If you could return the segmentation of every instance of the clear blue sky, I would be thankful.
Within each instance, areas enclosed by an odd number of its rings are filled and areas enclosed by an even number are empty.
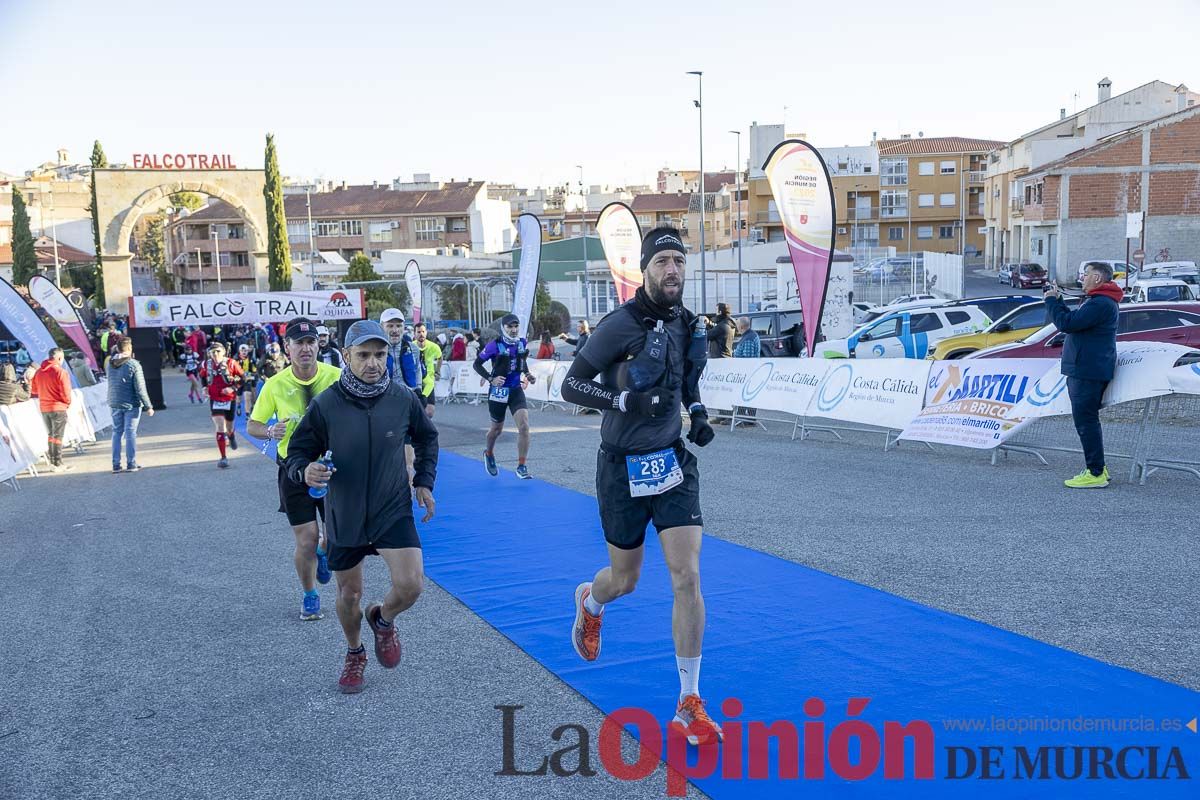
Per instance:
[[[869,143],[871,132],[1011,138],[1095,101],[1097,80],[1108,75],[1115,94],[1154,79],[1200,88],[1195,36],[1200,24],[1199,0],[968,3],[957,0],[827,3],[751,1],[653,3],[612,0],[602,3],[401,2],[215,1],[197,3],[127,0],[0,0],[0,170],[19,174],[63,147],[83,161],[98,137],[112,161],[131,161],[133,152],[229,152],[241,166],[260,166],[264,132],[276,133],[284,174],[361,182],[427,172],[443,179],[468,177],[533,185],[576,180],[582,163],[587,183],[649,182],[659,167],[695,168],[697,161],[696,85],[685,70],[704,69],[706,169],[735,162],[735,129],[782,121],[820,146]]]

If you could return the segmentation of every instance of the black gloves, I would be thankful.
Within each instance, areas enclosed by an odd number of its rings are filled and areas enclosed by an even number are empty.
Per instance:
[[[660,417],[673,412],[672,403],[674,393],[670,390],[659,388],[654,388],[647,392],[627,392],[624,401],[624,410],[628,413],[634,413],[651,417]]]
[[[702,406],[694,409],[690,415],[691,424],[687,439],[698,446],[703,447],[710,443],[715,437],[714,430],[708,421],[707,411]]]

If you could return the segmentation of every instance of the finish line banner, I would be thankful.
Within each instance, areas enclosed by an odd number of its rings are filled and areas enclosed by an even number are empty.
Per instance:
[[[316,321],[329,320],[356,320],[365,318],[365,303],[363,289],[342,289],[330,291],[313,291],[155,296],[137,296],[129,298],[130,324],[134,327],[166,327],[284,322],[300,315]]]

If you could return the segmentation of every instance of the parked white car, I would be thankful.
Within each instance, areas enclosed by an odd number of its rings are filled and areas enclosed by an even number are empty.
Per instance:
[[[817,343],[817,352],[824,358],[906,358],[923,359],[942,339],[980,331],[992,324],[987,315],[976,306],[938,308],[921,307],[891,312],[861,326],[847,338]]]
[[[1184,281],[1170,278],[1151,278],[1139,279],[1131,287],[1130,301],[1135,303],[1158,302],[1185,302],[1200,299],[1194,286]]]

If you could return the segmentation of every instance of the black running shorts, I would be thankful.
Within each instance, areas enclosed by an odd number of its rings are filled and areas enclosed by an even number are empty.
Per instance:
[[[297,526],[315,522],[319,516],[324,517],[324,499],[313,498],[308,494],[308,486],[297,484],[287,476],[284,465],[280,464],[278,470],[278,491],[280,503],[279,512],[286,514],[290,525]]]
[[[413,518],[409,516],[401,519],[386,533],[370,545],[354,547],[343,547],[332,541],[329,546],[328,559],[331,570],[336,572],[355,568],[367,555],[377,555],[380,549],[420,548],[421,544]]]
[[[702,526],[698,466],[696,457],[680,444],[676,446],[676,454],[684,476],[682,483],[662,494],[637,498],[631,497],[625,457],[608,453],[601,449],[597,454],[596,491],[603,531],[607,542],[620,549],[633,550],[643,545],[647,523],[652,522],[659,533],[670,528],[688,526]]]
[[[227,409],[217,409],[212,407],[213,401],[210,400],[210,412],[212,417],[217,418],[223,418],[230,422],[234,421],[236,408],[236,401],[229,401],[231,406]]]
[[[526,396],[521,386],[509,388],[507,402],[493,400],[489,389],[488,407],[491,420],[495,423],[503,423],[506,409],[514,416],[518,411],[527,409]]]

